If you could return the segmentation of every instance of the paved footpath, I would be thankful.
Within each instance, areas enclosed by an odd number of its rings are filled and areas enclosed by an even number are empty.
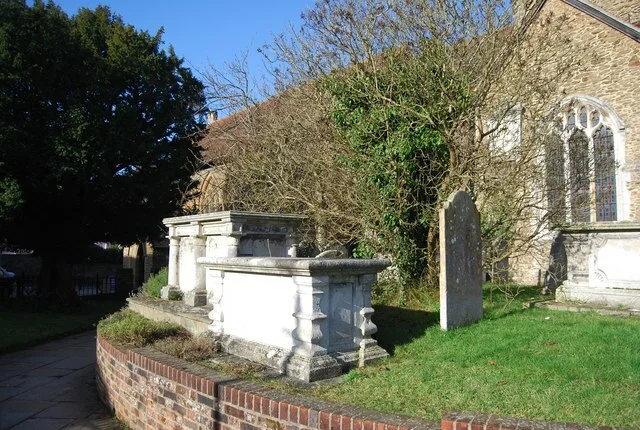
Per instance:
[[[59,429],[120,429],[121,427],[98,398],[95,386],[95,330],[12,353],[0,355],[0,430],[9,429],[15,430],[36,429],[54,430]]]

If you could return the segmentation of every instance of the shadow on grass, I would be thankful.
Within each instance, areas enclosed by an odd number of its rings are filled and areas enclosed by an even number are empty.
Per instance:
[[[406,344],[423,335],[426,329],[439,323],[439,313],[384,305],[374,305],[375,311],[372,317],[373,322],[378,327],[378,331],[373,337],[377,340],[379,345],[391,354],[394,354],[396,346]]]
[[[94,329],[98,321],[107,315],[117,311],[127,303],[124,299],[107,297],[109,298],[85,299],[72,305],[49,305],[45,308],[33,308],[31,303],[23,303],[9,309],[0,309],[0,354],[25,348],[62,337]]]
[[[384,305],[374,305],[375,310],[372,319],[378,328],[378,332],[373,337],[378,341],[379,345],[393,355],[397,346],[407,344],[422,336],[426,329],[439,324],[439,312],[434,312]],[[484,307],[484,319],[496,319],[523,312],[523,303],[538,300],[552,298],[549,296],[541,296],[539,287],[522,286],[510,284],[501,285],[491,284],[485,284],[483,293]]]

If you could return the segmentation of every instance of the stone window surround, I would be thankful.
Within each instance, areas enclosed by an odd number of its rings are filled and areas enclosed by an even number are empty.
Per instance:
[[[571,113],[575,113],[575,129],[584,131],[589,140],[589,158],[593,162],[593,133],[600,127],[604,125],[612,131],[613,135],[615,160],[617,164],[616,173],[616,185],[617,221],[628,221],[630,217],[630,193],[627,185],[630,180],[630,175],[626,166],[625,143],[626,134],[624,121],[602,100],[592,96],[575,94],[565,98],[560,104],[562,124],[562,131],[561,135],[565,154],[569,154],[568,142],[574,130],[567,130],[568,117]],[[586,127],[581,126],[579,118],[581,107],[587,107],[588,122]],[[590,113],[596,109],[600,115],[600,120],[596,127],[592,127]],[[596,221],[594,209],[595,195],[592,188],[590,192],[592,202],[591,216],[592,222]],[[566,180],[570,172],[569,157],[565,155],[565,162],[564,171]],[[567,192],[566,201],[566,207],[570,208],[571,196]],[[592,171],[591,176],[591,183],[594,179]],[[566,216],[570,219],[570,210]]]

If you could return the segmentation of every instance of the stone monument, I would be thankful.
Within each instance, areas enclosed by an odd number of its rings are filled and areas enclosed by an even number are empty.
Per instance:
[[[183,294],[183,302],[190,306],[205,306],[207,302],[207,293],[205,287],[205,271],[196,261],[202,257],[240,257],[244,256],[287,257],[296,257],[298,239],[297,234],[304,216],[285,214],[257,213],[233,211],[227,211],[195,215],[167,218],[162,221],[168,227],[169,249],[168,285],[161,290],[162,298],[168,299],[172,292]]]
[[[439,212],[440,234],[440,325],[443,330],[449,330],[457,327],[469,325],[483,318],[482,281],[482,253],[480,223],[480,217],[474,202],[466,192],[458,191],[452,194]]]
[[[578,301],[613,307],[618,306],[634,308],[640,308],[640,222],[597,222],[565,226],[562,230],[567,261],[566,273],[567,278],[556,291],[556,299],[563,302]]]
[[[270,366],[288,375],[308,382],[337,376],[351,368],[368,364],[389,356],[371,336],[378,330],[371,318],[374,311],[371,305],[371,286],[377,279],[377,274],[389,265],[388,260],[260,257],[203,257],[198,259],[206,274],[206,287],[212,309],[209,315],[212,322],[210,329],[219,340],[223,351]]]

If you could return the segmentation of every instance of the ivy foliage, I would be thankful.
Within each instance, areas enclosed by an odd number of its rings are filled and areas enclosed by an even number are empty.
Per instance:
[[[365,221],[369,234],[356,249],[356,254],[369,255],[379,253],[390,256],[398,269],[401,284],[422,280],[425,274],[427,251],[427,240],[430,229],[437,229],[438,206],[450,165],[449,133],[455,120],[466,114],[471,104],[471,97],[466,85],[447,65],[446,48],[428,43],[419,54],[399,49],[388,52],[368,64],[359,64],[323,79],[320,84],[333,98],[332,120],[352,151],[338,161],[353,170],[358,180],[357,185],[365,210]]]

